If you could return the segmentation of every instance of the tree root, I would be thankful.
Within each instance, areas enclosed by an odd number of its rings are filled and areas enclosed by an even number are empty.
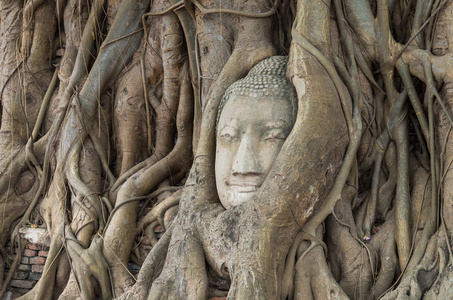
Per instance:
[[[314,247],[303,259],[303,260],[297,263],[296,270],[294,277],[294,295],[292,299],[298,300],[307,299],[319,300],[326,299],[332,299],[344,300],[349,299],[342,289],[334,279],[326,262],[324,253],[321,247]]]
[[[91,276],[96,279],[100,286],[102,294],[102,299],[113,299],[113,291],[111,285],[111,280],[109,272],[109,267],[102,254],[102,247],[103,242],[100,236],[96,236],[92,241],[89,248],[85,249],[82,246],[76,239],[69,227],[65,228],[67,233],[66,249],[72,261],[73,272],[75,273],[80,290],[80,296],[84,299],[95,299],[95,295],[91,280]],[[61,294],[61,299],[70,299],[74,291],[66,289],[66,293]]]
[[[444,250],[440,247],[438,240],[441,234],[439,232],[431,238],[427,247],[425,255],[418,265],[407,273],[406,274],[395,290],[387,294],[380,299],[384,300],[410,300],[421,299],[423,294],[431,287],[440,272],[445,268],[446,264]],[[436,292],[434,291],[430,293]]]
[[[182,193],[182,190],[180,190],[174,194],[155,206],[147,215],[138,222],[137,229],[137,235],[143,230],[150,224],[156,221],[165,229],[164,219],[164,215],[167,210],[174,206],[179,205],[180,197]]]
[[[180,97],[178,111],[176,118],[176,125],[178,133],[178,138],[175,146],[168,156],[158,162],[150,167],[142,170],[128,179],[120,189],[115,207],[122,206],[115,214],[111,215],[108,227],[105,233],[105,241],[109,247],[104,247],[104,252],[112,269],[113,276],[128,276],[123,267],[127,262],[134,237],[135,239],[136,226],[135,222],[136,218],[138,203],[130,203],[123,205],[122,203],[131,198],[147,194],[161,182],[173,174],[179,173],[182,170],[188,170],[191,160],[191,152],[188,151],[192,143],[192,127],[191,122],[193,111],[193,107],[192,98],[190,94],[190,82],[188,78],[188,73],[187,64],[185,64],[180,75],[181,84]],[[120,285],[114,289],[121,292],[122,288]],[[115,251],[117,254],[114,259],[111,251]],[[120,240],[128,246],[125,247],[119,243]],[[127,219],[128,225],[124,224]],[[121,252],[118,251],[121,246]]]
[[[120,296],[117,300],[143,300],[148,298],[149,291],[153,283],[160,274],[163,268],[167,254],[170,241],[173,231],[174,226],[171,226],[162,237],[159,241],[152,249],[149,253],[144,262],[142,266],[138,275],[136,284],[129,290]]]

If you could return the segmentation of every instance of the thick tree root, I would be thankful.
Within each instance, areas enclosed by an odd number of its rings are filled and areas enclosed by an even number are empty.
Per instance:
[[[113,299],[113,291],[111,285],[111,281],[108,264],[102,254],[102,247],[103,242],[100,236],[95,237],[92,241],[89,248],[85,249],[82,246],[75,238],[68,227],[67,230],[66,249],[71,259],[72,263],[73,271],[75,274],[80,291],[80,297],[83,299],[95,299],[95,295],[91,280],[93,276],[99,284],[102,295],[102,299]],[[59,299],[73,299],[74,295],[74,291],[66,289]]]
[[[308,299],[318,300],[327,299],[331,300],[335,299],[340,300],[345,300],[349,299],[340,286],[333,277],[327,264],[323,250],[321,246],[316,246],[299,262],[298,260],[296,267],[296,272],[294,276],[294,296],[289,298],[297,300]]]
[[[153,283],[160,274],[164,266],[170,241],[173,231],[174,226],[171,226],[166,232],[155,246],[151,250],[142,266],[138,276],[136,284],[129,290],[120,296],[117,300],[143,300],[147,299],[151,287]]]
[[[443,249],[441,241],[443,233],[439,232],[430,239],[430,240],[423,258],[418,265],[407,273],[405,273],[403,278],[394,291],[387,294],[380,299],[387,300],[410,300],[421,299],[424,293],[430,289],[440,273],[444,272],[447,265],[447,258],[446,253]],[[430,292],[431,296],[436,290],[442,283],[441,281],[434,289],[434,291]]]

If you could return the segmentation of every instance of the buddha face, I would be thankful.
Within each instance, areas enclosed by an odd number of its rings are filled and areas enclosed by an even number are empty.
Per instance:
[[[215,165],[216,185],[222,205],[227,209],[249,200],[261,186],[268,174],[285,140],[292,129],[295,119],[292,105],[289,100],[276,97],[265,97],[251,98],[247,96],[231,96],[224,106],[217,125],[216,156]]]

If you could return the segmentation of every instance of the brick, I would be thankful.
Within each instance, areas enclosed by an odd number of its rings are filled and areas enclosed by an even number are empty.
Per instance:
[[[33,257],[37,255],[37,251],[36,251],[29,249],[25,249],[23,253],[23,256],[29,257]]]
[[[32,265],[31,271],[33,272],[42,273],[44,268],[44,265]]]
[[[30,264],[33,265],[38,265],[45,264],[46,259],[45,257],[41,257],[37,256],[35,257],[31,257],[30,260]]]
[[[38,252],[38,255],[42,257],[47,257],[48,255],[48,251],[47,251],[42,250]]]
[[[28,249],[35,250],[37,251],[42,249],[42,246],[37,244],[28,244],[27,247]]]
[[[11,282],[11,286],[14,287],[22,288],[26,289],[30,289],[34,286],[35,282],[36,281],[28,280],[12,280]]]
[[[30,271],[31,269],[31,265],[24,264],[20,264],[18,268],[19,271]]]
[[[42,274],[40,273],[30,272],[29,275],[29,279],[32,280],[38,281],[41,278]]]
[[[21,264],[28,264],[30,263],[30,259],[31,258],[27,257],[22,256],[21,259]]]
[[[13,278],[14,279],[27,279],[29,275],[29,272],[23,271],[18,271],[14,273]]]

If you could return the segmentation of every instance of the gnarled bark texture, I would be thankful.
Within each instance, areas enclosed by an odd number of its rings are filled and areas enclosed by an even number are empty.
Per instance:
[[[21,227],[45,227],[52,240],[41,280],[19,299],[205,299],[216,297],[236,299],[450,299],[452,287],[453,163],[453,0],[410,1],[388,0],[251,0],[156,0],[79,1],[73,0],[0,0],[0,175],[0,299],[8,291],[27,241],[20,234]],[[245,76],[256,64],[274,55],[288,56],[286,76],[293,85],[297,104],[296,121],[266,178],[249,200],[226,210],[220,203],[215,178],[216,135],[219,106],[228,87]],[[130,262],[141,266],[136,277],[127,269]],[[17,257],[11,262],[7,249]]]

